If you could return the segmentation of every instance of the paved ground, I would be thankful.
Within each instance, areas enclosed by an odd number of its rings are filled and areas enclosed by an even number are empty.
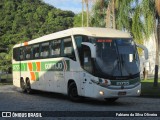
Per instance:
[[[132,97],[120,98],[118,101],[113,104],[110,104],[103,101],[99,101],[95,100],[87,99],[80,103],[75,103],[70,101],[67,96],[59,94],[43,92],[38,92],[34,94],[30,95],[22,93],[21,90],[14,87],[10,85],[6,85],[4,86],[0,86],[0,111],[82,111],[81,113],[83,113],[83,111],[105,111],[105,112],[110,111],[118,111],[123,113],[123,111],[160,111],[160,98],[152,98]],[[99,117],[97,118],[81,118],[79,117],[78,119],[90,119],[90,120],[95,119],[103,119]],[[147,120],[146,119],[145,117],[141,117],[138,119],[143,119]],[[139,118],[134,117],[131,119],[137,119]],[[120,118],[122,119],[129,119],[128,117],[126,118]],[[114,120],[119,118],[111,118]],[[146,118],[151,120],[151,117]],[[63,118],[56,118],[59,119],[65,119]],[[96,115],[96,112],[92,113]],[[71,119],[77,119],[72,117]],[[157,120],[159,119],[157,118],[153,118]]]

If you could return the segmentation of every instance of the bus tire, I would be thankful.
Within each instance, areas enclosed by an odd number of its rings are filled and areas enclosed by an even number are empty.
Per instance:
[[[119,98],[105,98],[106,102],[109,103],[113,103]]]
[[[31,84],[30,86],[30,81],[27,77],[26,82],[26,91],[29,95],[30,94],[32,93]]]
[[[22,92],[24,92],[25,94],[26,90],[26,86],[23,78],[20,78],[20,85]]]
[[[76,101],[80,100],[80,97],[78,95],[77,87],[75,83],[76,82],[73,82],[69,84],[68,91],[68,95],[71,101],[78,102]]]

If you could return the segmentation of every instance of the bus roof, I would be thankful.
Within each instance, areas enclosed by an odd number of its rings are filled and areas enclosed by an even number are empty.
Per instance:
[[[42,36],[42,37],[37,38],[30,41],[15,45],[14,47],[18,47],[22,46],[36,43],[40,42],[44,42],[44,41],[56,39],[69,36],[74,35],[84,35],[96,37],[102,37],[117,38],[132,38],[130,34],[126,32],[122,32],[122,31],[109,28],[105,28],[91,27],[78,27],[76,28],[72,28],[65,30],[57,32]]]

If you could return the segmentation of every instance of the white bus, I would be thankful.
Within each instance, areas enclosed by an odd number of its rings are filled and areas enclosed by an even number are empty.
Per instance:
[[[15,45],[13,48],[13,61],[12,59],[13,67],[13,84],[18,87],[21,87],[23,92],[29,93],[33,90],[39,90],[67,94],[73,101],[77,100],[82,97],[87,97],[100,99],[104,99],[108,101],[114,101],[120,97],[129,96],[139,96],[141,92],[140,73],[139,66],[139,59],[137,51],[137,46],[134,42],[132,38],[128,33],[117,30],[105,28],[97,28],[85,27],[83,28],[73,28],[66,30],[50,34],[30,41]],[[142,48],[145,49],[144,46],[138,45]]]

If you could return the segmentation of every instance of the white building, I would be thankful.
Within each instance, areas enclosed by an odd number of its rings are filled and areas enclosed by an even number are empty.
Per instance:
[[[148,63],[149,74],[155,75],[154,74],[155,69],[155,65],[156,51],[156,47],[155,36],[153,33],[150,38],[144,42],[144,45],[147,47],[149,55],[149,61],[148,59],[149,65]],[[141,74],[143,71],[143,64],[145,60],[144,61],[144,56],[142,56],[141,58],[140,56],[141,66]],[[160,75],[160,71],[159,69],[159,73]]]

